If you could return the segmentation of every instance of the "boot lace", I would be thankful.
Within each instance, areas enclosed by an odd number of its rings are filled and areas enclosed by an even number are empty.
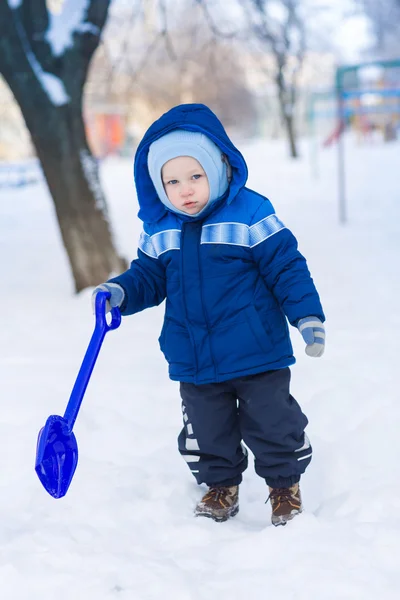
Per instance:
[[[213,487],[215,488],[210,488],[207,494],[205,495],[204,500],[212,500],[216,502],[217,502],[222,498],[220,497],[224,498],[227,494],[227,492],[226,488],[222,487]]]
[[[265,503],[268,503],[269,500],[276,500],[279,502],[283,502],[288,501],[293,498],[293,493],[290,488],[274,488],[270,493]]]

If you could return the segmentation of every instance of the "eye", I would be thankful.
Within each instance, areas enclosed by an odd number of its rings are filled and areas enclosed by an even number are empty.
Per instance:
[[[176,185],[174,184],[178,183],[178,180],[174,179],[172,180],[167,181],[167,184]]]
[[[202,177],[202,175],[200,174],[196,174],[192,176],[194,177],[193,178],[196,180]]]

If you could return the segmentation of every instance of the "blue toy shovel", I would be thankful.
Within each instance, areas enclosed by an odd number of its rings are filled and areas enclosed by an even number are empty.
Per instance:
[[[118,328],[121,322],[121,316],[118,308],[112,308],[110,325],[106,319],[106,301],[110,296],[110,292],[98,292],[95,298],[95,328],[85,355],[63,417],[56,415],[49,416],[44,427],[39,432],[37,445],[35,469],[40,480],[47,492],[55,498],[62,498],[67,492],[76,469],[78,460],[78,450],[76,438],[72,430],[92,372],[106,333],[111,330]]]

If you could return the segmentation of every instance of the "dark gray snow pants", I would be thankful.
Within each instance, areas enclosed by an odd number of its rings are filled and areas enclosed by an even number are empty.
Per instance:
[[[299,481],[311,460],[312,448],[304,430],[308,422],[299,405],[289,392],[290,380],[290,368],[278,370],[242,377],[219,383],[196,385],[189,383],[180,383],[184,426],[178,438],[179,450],[199,484],[231,486],[239,484],[248,463],[247,452],[242,440],[255,456],[255,472],[272,487],[288,487]]]

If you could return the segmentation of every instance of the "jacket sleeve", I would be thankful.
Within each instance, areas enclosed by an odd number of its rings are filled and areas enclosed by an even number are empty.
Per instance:
[[[160,304],[166,298],[166,280],[165,267],[157,257],[156,252],[152,250],[151,239],[147,234],[142,233],[139,244],[138,254],[138,258],[132,261],[129,269],[120,275],[108,281],[119,284],[124,290],[125,296],[121,309],[121,314],[125,316],[137,313],[143,310]]]
[[[270,202],[266,199],[259,208],[252,219],[250,230],[250,246],[252,250],[254,259],[267,286],[272,292],[292,325],[296,326],[299,319],[309,316],[316,316],[324,322],[325,318],[319,296],[307,266],[306,260],[298,250],[297,239],[276,215]]]

